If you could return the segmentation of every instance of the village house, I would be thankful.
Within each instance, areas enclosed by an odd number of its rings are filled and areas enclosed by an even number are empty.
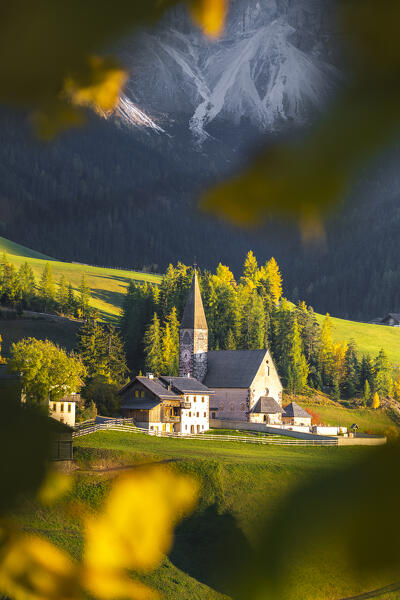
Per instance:
[[[211,393],[205,386],[195,379],[190,377],[156,377],[150,373],[145,377],[139,376],[125,386],[120,392],[122,399],[122,411],[124,416],[133,418],[137,426],[157,432],[201,433],[209,429],[209,401]]]
[[[54,419],[71,427],[75,427],[76,413],[76,404],[80,399],[80,394],[72,394],[67,396],[66,396],[59,400],[55,401],[49,401],[50,416]]]
[[[396,327],[400,327],[400,313],[390,313],[384,317],[381,321],[381,324]]]
[[[311,415],[297,404],[295,401],[286,406],[282,416],[282,421],[284,425],[300,426],[311,427]]]

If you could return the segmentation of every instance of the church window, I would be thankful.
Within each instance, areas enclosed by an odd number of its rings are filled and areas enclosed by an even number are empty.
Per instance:
[[[268,364],[266,367],[266,375],[269,376],[270,374],[270,368]]]
[[[234,411],[234,405],[232,402],[230,405],[230,410],[233,411]]]
[[[243,401],[240,405],[240,411],[244,412],[245,410],[245,404]]]
[[[269,396],[269,390],[270,389],[266,388],[265,395],[268,396]]]

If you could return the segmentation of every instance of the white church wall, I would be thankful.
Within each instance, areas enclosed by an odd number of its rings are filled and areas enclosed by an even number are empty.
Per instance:
[[[267,352],[250,387],[250,411],[261,397],[265,396],[274,398],[281,406],[282,402],[282,385],[272,358],[269,352]]]

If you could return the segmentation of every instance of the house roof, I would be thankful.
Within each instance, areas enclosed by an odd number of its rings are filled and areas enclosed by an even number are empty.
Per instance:
[[[150,410],[152,409],[161,403],[161,400],[146,400],[138,398],[138,399],[133,398],[124,402],[120,408],[127,409],[139,409]]]
[[[189,393],[198,392],[206,394],[210,394],[214,393],[211,390],[196,379],[191,377],[173,377],[163,376],[159,378],[166,386],[170,384],[174,389],[181,393]]]
[[[210,389],[220,388],[247,388],[251,385],[266,354],[267,350],[235,350],[209,351],[207,355],[208,362],[207,373],[203,383]]]
[[[292,402],[287,406],[284,409],[283,417],[294,417],[307,418],[311,418],[311,415],[297,404],[296,402]]]
[[[138,376],[124,386],[119,392],[120,395],[130,388],[136,381],[140,383],[144,387],[157,397],[161,399],[176,399],[177,394],[171,390],[169,390],[161,383],[159,379],[155,377],[152,379],[142,376]]]
[[[261,397],[252,409],[251,412],[256,413],[261,413],[272,414],[283,413],[283,408],[274,398],[270,397]]]
[[[388,313],[384,319],[382,320],[386,320],[390,318],[391,318],[399,322],[400,322],[400,313]]]
[[[198,280],[197,272],[195,271],[188,297],[187,299],[181,324],[181,329],[208,329],[207,323],[202,300]]]

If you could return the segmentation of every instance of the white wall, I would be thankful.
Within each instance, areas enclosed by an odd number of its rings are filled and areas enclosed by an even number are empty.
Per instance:
[[[72,427],[75,426],[75,414],[76,402],[58,401],[56,402],[49,402],[50,413],[51,417]]]
[[[181,433],[200,433],[209,430],[209,396],[196,394],[197,395],[186,395],[185,400],[191,404],[190,409],[181,409],[181,418],[180,429]]]

